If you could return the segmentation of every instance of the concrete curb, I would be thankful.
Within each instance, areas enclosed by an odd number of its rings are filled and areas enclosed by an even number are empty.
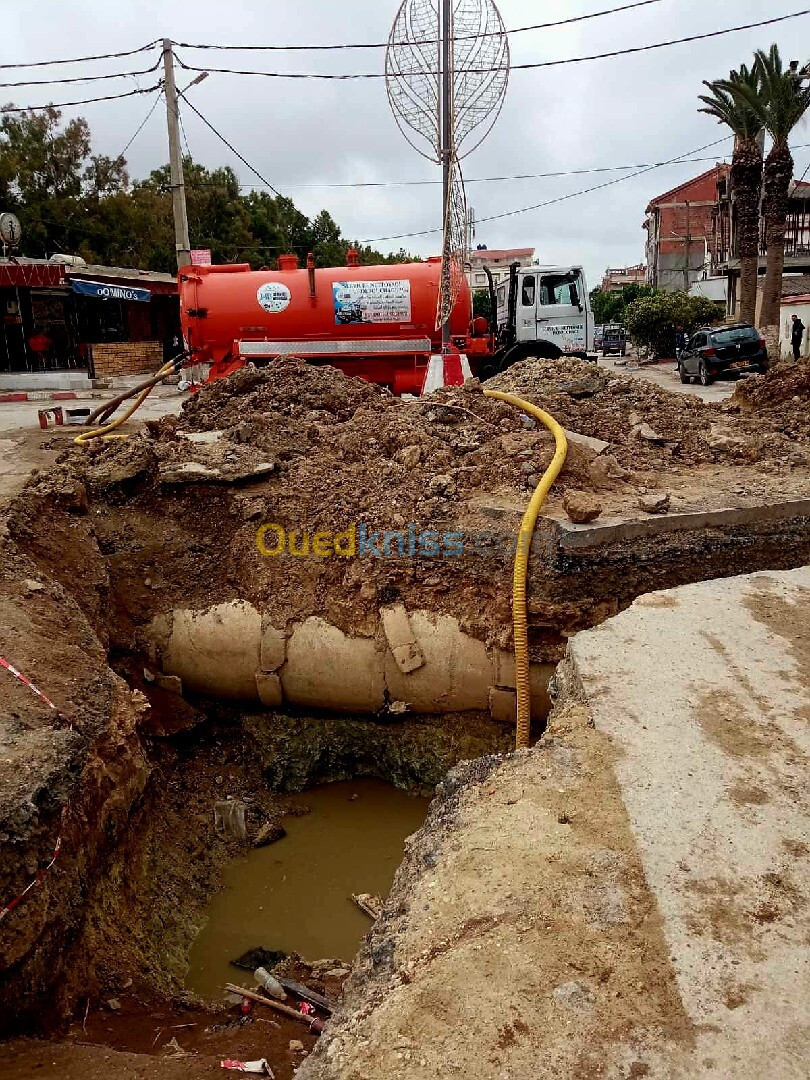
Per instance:
[[[52,390],[54,391],[25,391],[0,393],[0,404],[51,401],[86,400],[91,400],[104,397],[104,393],[100,392],[65,391]]]
[[[555,545],[562,552],[594,549],[622,541],[634,540],[691,530],[753,525],[760,523],[772,523],[793,519],[810,518],[810,500],[799,499],[776,503],[767,503],[741,508],[724,508],[708,511],[678,513],[625,521],[607,522],[586,526],[578,526],[568,522],[553,521]]]

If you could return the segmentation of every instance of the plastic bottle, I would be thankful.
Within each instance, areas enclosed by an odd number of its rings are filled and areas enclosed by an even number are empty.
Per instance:
[[[263,967],[259,967],[254,972],[254,979],[258,983],[267,991],[270,996],[280,1001],[286,1000],[287,995],[280,983]]]

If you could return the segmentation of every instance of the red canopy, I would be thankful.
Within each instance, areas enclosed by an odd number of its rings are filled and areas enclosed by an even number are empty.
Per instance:
[[[0,263],[0,287],[53,287],[65,284],[64,266],[58,263],[38,262],[19,263],[7,262]]]

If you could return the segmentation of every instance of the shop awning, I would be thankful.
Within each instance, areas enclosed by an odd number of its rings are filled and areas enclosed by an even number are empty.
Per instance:
[[[151,301],[151,292],[147,289],[141,289],[115,284],[88,281],[72,278],[71,287],[76,294],[104,299],[113,299],[129,301],[146,302]]]
[[[60,265],[46,262],[13,262],[9,261],[0,263],[0,287],[4,288],[17,287],[41,288],[46,287],[55,287],[64,284],[64,267]]]

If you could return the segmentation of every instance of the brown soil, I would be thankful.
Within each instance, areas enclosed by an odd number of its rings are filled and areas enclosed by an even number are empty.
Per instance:
[[[590,728],[585,706],[569,705],[552,715],[550,731],[532,751],[465,764],[447,778],[423,828],[411,844],[385,910],[361,952],[335,1025],[323,1037],[301,1074],[311,1080],[361,1076],[368,1080],[404,1074],[417,1080],[469,1075],[482,1079],[550,1075],[582,1078],[672,1073],[654,1066],[689,1049],[694,1034],[681,1004],[659,913],[649,892],[613,771],[613,753],[607,739]]]
[[[725,405],[729,412],[751,417],[776,428],[787,437],[804,441],[810,438],[810,360],[805,358],[799,362],[776,365],[765,376],[753,376],[739,383],[732,398]]]

